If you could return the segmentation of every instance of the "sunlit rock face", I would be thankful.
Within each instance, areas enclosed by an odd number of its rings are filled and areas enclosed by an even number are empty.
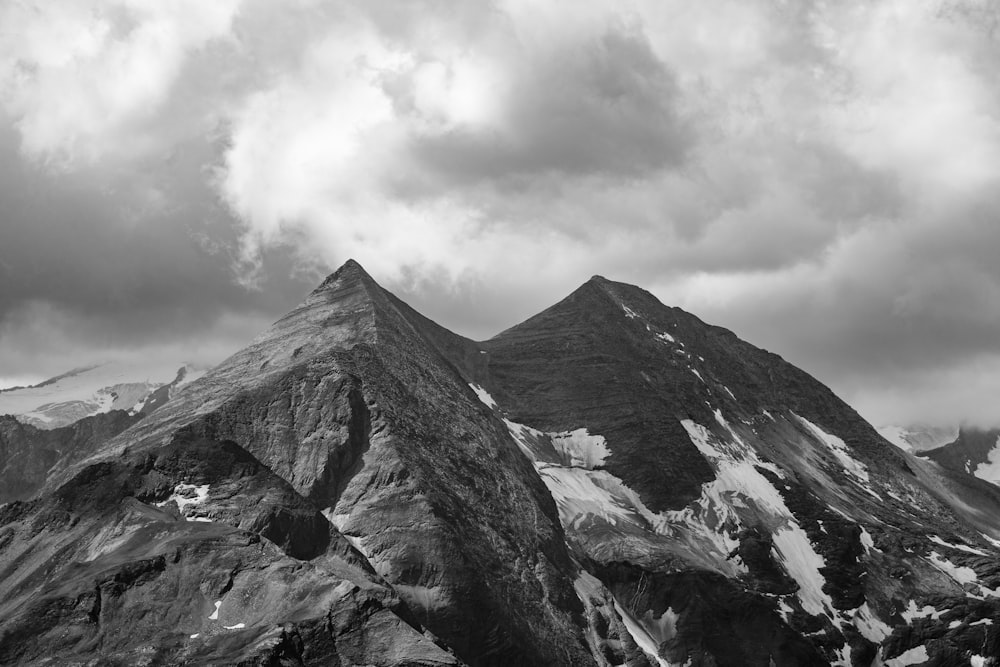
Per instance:
[[[120,664],[445,665],[759,665],[982,664],[1000,652],[994,620],[1000,610],[1000,489],[973,475],[918,459],[893,446],[818,381],[773,355],[678,309],[666,307],[641,289],[596,277],[554,307],[484,343],[467,340],[424,318],[376,284],[357,263],[349,262],[246,348],[144,414],[114,413],[47,441],[18,422],[0,423],[0,475],[12,489],[0,511],[0,664],[112,660]]]

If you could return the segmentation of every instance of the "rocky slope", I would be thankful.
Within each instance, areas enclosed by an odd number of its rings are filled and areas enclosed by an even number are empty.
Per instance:
[[[38,490],[0,511],[0,663],[83,662],[100,655],[123,664],[759,665],[988,664],[1000,651],[1000,567],[1000,489],[972,476],[916,458],[892,446],[822,384],[786,362],[631,286],[596,277],[557,305],[486,342],[468,341],[424,318],[377,285],[355,262],[349,262],[257,340],[136,423],[52,468]]]

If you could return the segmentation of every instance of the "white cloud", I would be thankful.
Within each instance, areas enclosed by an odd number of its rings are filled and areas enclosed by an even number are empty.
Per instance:
[[[86,2],[11,2],[0,8],[0,25],[4,25],[4,38],[0,43],[0,100],[9,115],[17,118],[24,153],[58,164],[93,161],[110,154],[134,155],[157,145],[157,128],[141,127],[167,99],[188,57],[211,41],[227,35],[240,0],[201,2],[194,0],[172,0],[152,3],[127,0],[100,2],[93,0]]]

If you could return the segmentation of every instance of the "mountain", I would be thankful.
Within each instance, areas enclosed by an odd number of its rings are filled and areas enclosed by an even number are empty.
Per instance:
[[[204,374],[205,369],[197,369],[187,364],[157,364],[158,368],[153,370],[155,380],[150,378],[150,371],[133,363],[109,362],[75,369],[32,386],[0,389],[0,415],[13,415],[21,422],[43,429],[52,429],[67,426],[81,419],[115,410],[122,410],[134,413],[151,410],[163,403],[181,387]]]
[[[0,664],[107,661],[113,664],[436,665],[991,665],[1000,648],[995,619],[1000,611],[1000,489],[972,476],[924,461],[894,447],[821,383],[785,361],[632,286],[595,277],[550,309],[484,342],[469,341],[432,322],[380,287],[356,262],[348,262],[254,342],[144,416],[64,453],[55,448],[43,480],[0,509]]]
[[[52,429],[41,429],[22,422],[10,415],[0,416],[0,504],[32,497],[55,471],[89,455],[103,443],[123,431],[141,418],[142,414],[130,414],[119,409],[81,419],[71,425]]]
[[[983,429],[962,427],[954,440],[940,447],[919,453],[919,456],[929,459],[950,470],[961,471],[1000,486],[1000,429]]]
[[[878,431],[881,436],[891,443],[904,450],[915,453],[937,448],[953,441],[957,438],[959,429],[955,427],[945,427],[916,424],[907,426],[899,426],[891,425],[879,427]]]

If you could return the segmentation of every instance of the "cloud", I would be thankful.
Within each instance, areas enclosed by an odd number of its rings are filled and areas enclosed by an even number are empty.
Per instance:
[[[134,155],[157,145],[157,132],[147,124],[167,101],[188,57],[228,33],[240,0],[222,0],[207,3],[188,0],[147,3],[122,0],[111,2],[46,3],[34,2],[6,3],[0,11],[0,24],[7,27],[0,51],[0,92],[4,107],[17,121],[24,153],[64,165],[78,161],[93,162],[111,153]]]
[[[170,336],[153,336],[136,341],[128,330],[116,331],[101,316],[89,316],[78,311],[63,309],[43,301],[32,301],[18,307],[11,317],[0,323],[0,366],[3,370],[0,386],[26,386],[84,365],[117,361],[127,362],[130,367],[142,368],[161,376],[187,362],[197,367],[216,365],[236,349],[248,344],[256,334],[270,324],[272,318],[251,311],[246,313],[223,312],[218,314],[192,337]]]
[[[23,202],[0,252],[0,272],[15,286],[0,294],[0,321],[10,323],[44,303],[75,318],[101,318],[131,333],[127,346],[149,335],[162,343],[191,326],[208,336],[223,317],[276,316],[319,274],[354,256],[387,285],[446,324],[471,335],[486,336],[544,307],[596,272],[653,288],[658,295],[778,352],[821,377],[877,422],[926,415],[933,389],[961,399],[942,401],[942,421],[989,413],[988,377],[1000,354],[1000,278],[993,257],[1000,127],[1000,84],[996,75],[998,10],[982,0],[901,0],[777,3],[766,0],[443,3],[238,1],[114,3],[12,4],[0,9],[0,25],[13,27],[0,49],[0,104],[9,121],[1,163]]]

